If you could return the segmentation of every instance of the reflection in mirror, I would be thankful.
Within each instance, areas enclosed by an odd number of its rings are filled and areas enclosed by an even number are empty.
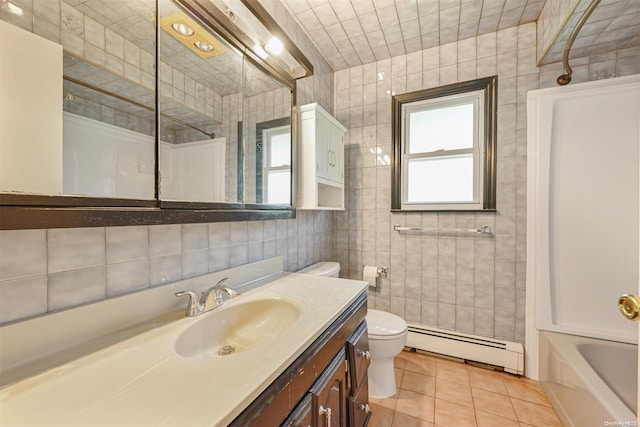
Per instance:
[[[63,194],[108,197],[153,199],[155,192],[155,60],[155,0],[135,1],[67,0],[62,3],[61,20],[65,37],[72,38],[76,43],[66,43],[63,63],[63,163],[64,167]]]
[[[14,176],[10,181],[2,179],[1,191],[107,197],[153,198],[155,191],[154,131],[155,127],[155,0],[66,0],[58,2],[43,2],[33,10],[33,23],[20,19],[20,7],[9,8],[2,2],[0,18],[16,25],[2,25],[2,37],[12,46],[21,46],[19,56],[35,58],[29,63],[22,62],[12,55],[11,61],[3,61],[3,74],[7,77],[10,65],[16,73],[11,80],[2,82],[2,93],[10,86],[21,95],[21,101],[11,106],[18,131],[9,134],[3,143],[12,145],[3,154],[23,176]],[[38,123],[43,135],[38,138],[24,123]],[[28,156],[7,156],[19,146]],[[54,90],[53,95],[45,88],[36,88],[41,80]],[[51,51],[57,55],[58,60],[43,60]],[[46,154],[40,166],[34,166],[34,160]],[[48,102],[57,107],[43,112]],[[41,180],[41,184],[32,185],[35,175]],[[39,78],[22,77],[35,72]]]
[[[243,56],[214,32],[206,30],[183,12],[171,0],[162,0],[160,4],[160,100],[159,107],[162,114],[176,119],[161,118],[160,149],[160,197],[164,200],[211,202],[240,202],[236,189],[239,179],[237,171],[238,151],[238,130],[236,125],[242,114],[241,107]]]
[[[273,79],[256,67],[247,62],[245,66],[245,93],[243,113],[244,155],[244,199],[246,203],[282,204],[291,205],[291,128],[290,123],[292,99],[291,90]]]
[[[163,115],[171,116],[180,120],[161,119],[160,176],[160,198],[165,201],[271,203],[290,204],[290,159],[291,143],[290,132],[281,137],[275,147],[281,149],[284,139],[286,162],[271,167],[279,167],[268,175],[272,180],[279,180],[287,186],[273,184],[273,189],[278,188],[282,193],[277,202],[271,202],[263,197],[265,158],[259,153],[256,135],[257,123],[275,119],[291,120],[291,91],[257,67],[213,30],[204,28],[186,14],[172,0],[163,0],[160,4],[160,110]],[[288,121],[277,126],[287,126]]]

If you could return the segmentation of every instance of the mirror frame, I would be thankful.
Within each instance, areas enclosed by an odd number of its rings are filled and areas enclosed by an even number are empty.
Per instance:
[[[167,201],[159,198],[158,170],[159,166],[159,108],[158,77],[156,73],[156,132],[155,199],[112,198],[66,195],[47,195],[0,192],[0,230],[94,227],[148,225],[266,220],[295,218],[295,161],[297,150],[297,118],[296,79],[313,75],[313,66],[259,2],[240,0],[271,33],[281,38],[285,47],[300,64],[306,75],[294,78],[278,64],[262,59],[249,48],[251,39],[223,13],[215,8],[205,8],[202,0],[174,0],[176,4],[209,29],[213,29],[244,54],[251,63],[291,90],[291,108],[292,160],[291,185],[292,203],[288,205],[272,205],[251,203],[201,202]],[[159,55],[159,25],[156,21],[156,62]]]

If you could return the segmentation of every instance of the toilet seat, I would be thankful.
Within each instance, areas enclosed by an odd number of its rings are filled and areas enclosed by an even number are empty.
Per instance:
[[[400,338],[407,333],[407,323],[401,318],[394,314],[378,310],[369,309],[367,313],[367,324],[369,339],[384,340],[391,340]]]

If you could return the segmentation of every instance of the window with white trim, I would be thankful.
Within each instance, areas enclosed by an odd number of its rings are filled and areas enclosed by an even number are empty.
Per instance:
[[[392,206],[393,210],[417,211],[440,210],[495,210],[495,160],[496,76],[422,91],[393,96],[394,157],[393,168]]]
[[[291,198],[291,134],[290,125],[271,128],[263,130],[263,139],[265,148],[264,165],[264,180],[263,185],[266,204],[291,204]]]

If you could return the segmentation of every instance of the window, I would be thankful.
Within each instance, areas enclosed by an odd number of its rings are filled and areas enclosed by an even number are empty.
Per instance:
[[[291,131],[288,125],[264,130],[263,139],[265,142],[266,155],[264,158],[264,182],[263,182],[266,204],[291,204],[290,192],[291,172]]]
[[[487,78],[394,96],[392,100],[394,148],[392,195],[392,209],[417,211],[436,210],[495,210],[495,188],[496,102],[497,76]]]

